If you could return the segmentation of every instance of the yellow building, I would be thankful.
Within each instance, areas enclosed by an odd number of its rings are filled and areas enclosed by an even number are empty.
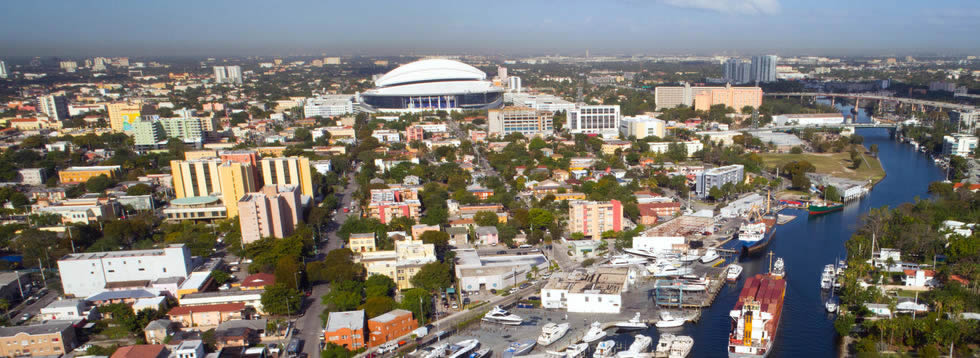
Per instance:
[[[250,163],[229,162],[223,163],[218,157],[192,160],[178,161],[171,161],[173,185],[176,198],[183,198],[207,196],[220,196],[229,218],[238,216],[238,202],[246,193],[258,191],[259,185],[255,182],[254,169]]]
[[[121,167],[117,165],[113,166],[102,166],[70,167],[59,172],[59,179],[62,184],[72,184],[83,183],[94,177],[105,175],[110,178],[114,178],[120,171]]]
[[[291,185],[299,187],[302,195],[312,197],[313,193],[310,160],[305,157],[283,157],[279,158],[264,158],[259,161],[259,167],[263,185]]]
[[[238,216],[238,201],[248,193],[258,191],[260,186],[255,182],[254,167],[249,163],[232,162],[230,161],[219,166],[219,173],[221,184],[222,199],[227,209],[228,218]]]
[[[258,153],[264,156],[268,156],[281,157],[286,150],[286,146],[269,146],[267,147],[259,147],[255,149]]]
[[[185,160],[191,160],[209,158],[217,158],[218,156],[216,150],[199,150],[195,151],[185,151]]]
[[[354,233],[350,235],[348,246],[351,251],[357,253],[373,252],[377,251],[375,242],[375,238],[374,233]]]
[[[139,103],[113,103],[106,106],[107,108],[111,129],[116,132],[131,131],[134,123],[140,120],[141,112],[140,114],[141,106]]]
[[[399,290],[409,289],[414,287],[409,280],[426,264],[436,261],[434,244],[426,244],[419,240],[403,240],[395,242],[395,250],[366,252],[357,254],[355,261],[361,263],[365,266],[368,276],[375,274],[387,276],[395,281]]]

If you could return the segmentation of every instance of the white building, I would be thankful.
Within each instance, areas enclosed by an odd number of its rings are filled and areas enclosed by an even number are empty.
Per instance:
[[[575,109],[576,105],[573,103],[556,96],[548,94],[538,94],[516,93],[509,92],[504,94],[504,102],[517,106],[524,106],[539,110],[543,110],[553,112],[563,111],[567,112]]]
[[[839,125],[844,123],[844,118],[843,113],[836,113],[799,114],[787,114],[777,115],[772,118],[776,126],[826,126]]]
[[[38,97],[38,110],[54,120],[64,120],[68,118],[69,113],[67,100],[65,96],[49,95]]]
[[[521,93],[522,89],[522,87],[521,78],[516,76],[511,76],[507,78],[508,86],[508,91],[519,93]]]
[[[958,125],[959,130],[966,132],[973,133],[974,131],[974,127],[980,118],[980,110],[971,110],[967,111],[950,111],[949,114],[950,121]]]
[[[911,287],[928,287],[934,285],[934,281],[935,271],[931,270],[923,270],[919,269],[915,270],[909,269],[902,271],[905,275],[904,281],[906,286]]]
[[[173,357],[178,358],[202,358],[205,356],[204,345],[201,340],[186,340],[188,341],[183,341],[175,348],[173,353]]]
[[[464,249],[462,250],[455,250],[458,262],[455,267],[455,272],[460,290],[466,292],[477,292],[514,286],[521,282],[525,281],[527,273],[533,271],[533,267],[537,267],[541,273],[550,265],[548,259],[539,253],[526,255],[506,255],[480,256],[474,249]]]
[[[255,290],[231,290],[211,292],[200,292],[184,294],[179,299],[180,306],[196,306],[222,304],[227,304],[242,303],[249,307],[253,308],[258,312],[264,312],[261,302],[261,295],[266,291],[262,289]]]
[[[238,84],[242,84],[243,80],[242,74],[240,66],[213,66],[215,82],[221,84],[221,83]]]
[[[764,201],[765,198],[757,193],[752,193],[730,203],[730,204],[720,210],[720,216],[728,218],[734,218],[749,213],[754,208],[761,209],[765,207]]]
[[[40,318],[44,320],[58,320],[75,321],[83,319],[89,320],[98,317],[98,310],[94,308],[89,308],[83,299],[60,299],[52,302],[40,310]]]
[[[969,157],[977,147],[978,143],[978,138],[977,136],[955,134],[951,136],[943,136],[943,155],[948,156],[956,155],[963,157]]]
[[[58,265],[62,281],[64,294],[79,297],[87,297],[104,291],[107,283],[130,281],[152,281],[160,278],[175,277],[186,277],[191,270],[192,262],[189,250],[184,244],[175,244],[163,249],[137,250],[70,254],[59,260]]]
[[[379,129],[372,132],[371,136],[377,139],[381,143],[393,143],[400,142],[400,132],[393,130],[383,130]]]
[[[45,170],[44,168],[25,168],[18,171],[21,177],[21,183],[28,185],[43,185],[46,179]]]
[[[652,142],[648,143],[651,152],[658,153],[666,153],[672,143],[675,143],[684,145],[687,153],[688,157],[692,157],[695,153],[703,149],[703,145],[700,141],[692,140],[693,141],[677,142]]]
[[[9,76],[8,71],[6,65],[4,61],[0,61],[0,78],[6,79]]]
[[[306,117],[313,117],[317,116],[328,117],[341,116],[354,113],[353,104],[353,97],[350,95],[325,95],[314,98],[306,99],[304,106],[304,113]]]
[[[620,132],[623,137],[628,137],[633,136],[638,139],[654,136],[661,138],[665,137],[666,133],[666,122],[657,118],[649,116],[634,116],[632,117],[623,117],[620,122]]]
[[[743,165],[731,165],[721,167],[713,168],[697,174],[696,179],[696,192],[699,198],[706,198],[711,188],[716,187],[720,187],[727,183],[737,184],[743,182],[745,178]]]
[[[646,235],[634,237],[632,249],[656,253],[661,253],[678,251],[687,247],[684,236],[647,236]]]
[[[575,271],[569,273],[564,277],[549,282],[541,291],[542,307],[552,309],[565,309],[569,312],[580,313],[606,313],[617,314],[621,312],[622,306],[622,293],[627,291],[630,283],[635,281],[636,273],[629,268],[597,268],[595,272]]]
[[[567,113],[567,122],[565,127],[572,133],[596,134],[601,135],[605,138],[618,138],[620,126],[620,105],[582,105],[576,109],[572,110]]]

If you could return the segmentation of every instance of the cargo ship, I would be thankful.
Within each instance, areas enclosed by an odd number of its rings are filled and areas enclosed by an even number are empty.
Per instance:
[[[844,207],[844,203],[823,202],[819,203],[810,203],[807,207],[809,215],[820,215],[825,214],[836,211],[842,210]]]
[[[732,320],[728,346],[728,356],[741,358],[750,357],[767,357],[771,351],[773,343],[777,336],[786,287],[786,281],[770,274],[758,274],[747,279],[736,303],[730,313]]]
[[[775,233],[776,227],[776,217],[767,216],[756,222],[741,225],[737,234],[738,239],[748,254],[753,254],[767,247]]]

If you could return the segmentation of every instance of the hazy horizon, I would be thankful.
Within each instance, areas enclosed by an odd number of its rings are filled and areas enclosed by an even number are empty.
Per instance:
[[[156,57],[350,55],[386,56],[409,55],[583,55],[587,49],[591,55],[750,55],[754,54],[854,56],[913,55],[960,55],[980,53],[980,42],[974,38],[980,31],[980,2],[959,0],[914,1],[900,0],[885,4],[830,0],[818,2],[779,0],[673,0],[547,1],[480,3],[440,1],[421,3],[387,1],[331,3],[311,0],[282,2],[221,0],[201,2],[181,0],[165,2],[117,1],[89,2],[56,0],[48,1],[10,1],[0,23],[0,58],[42,56],[75,57],[104,56]]]

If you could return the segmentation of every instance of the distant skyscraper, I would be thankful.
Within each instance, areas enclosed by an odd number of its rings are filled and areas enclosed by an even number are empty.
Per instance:
[[[59,120],[64,120],[69,117],[68,112],[67,99],[63,96],[48,95],[44,96],[38,97],[38,106],[40,111],[52,119]]]
[[[521,78],[516,76],[509,76],[508,79],[508,90],[512,92],[521,93],[522,87]]]
[[[755,81],[759,83],[772,82],[776,81],[777,75],[776,66],[777,68],[778,57],[773,55],[765,55],[763,56],[755,56],[752,58],[751,71],[751,75],[752,81]]]
[[[737,84],[742,84],[751,82],[750,76],[751,74],[751,64],[748,62],[740,59],[730,58],[723,64],[724,74],[724,80],[727,82]]]
[[[0,78],[8,78],[8,74],[6,66],[4,61],[0,61]]]
[[[242,84],[242,75],[240,66],[214,66],[214,75],[216,83],[221,83]]]

